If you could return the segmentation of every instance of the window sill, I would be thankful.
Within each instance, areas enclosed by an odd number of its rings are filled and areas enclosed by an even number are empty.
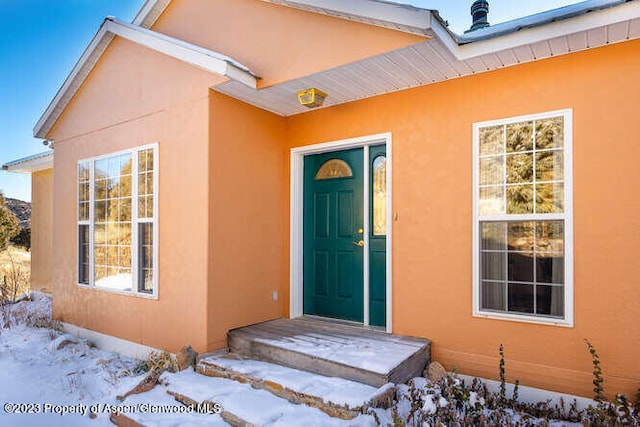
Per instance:
[[[157,300],[159,299],[157,294],[151,294],[139,293],[127,291],[123,291],[112,289],[106,288],[87,285],[78,283],[78,287],[83,289],[96,291],[119,295],[128,296],[146,299],[153,300]]]
[[[573,320],[548,318],[520,315],[504,313],[473,311],[473,317],[487,319],[508,321],[541,325],[548,326],[553,326],[569,328],[574,328]]]

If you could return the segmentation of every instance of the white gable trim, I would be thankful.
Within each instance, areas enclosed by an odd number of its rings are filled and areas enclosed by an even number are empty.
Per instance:
[[[132,22],[134,24],[146,28],[151,28],[169,4],[170,4],[171,0],[147,0],[139,11],[134,18]]]
[[[373,0],[262,0],[268,2],[326,15],[384,27],[428,37],[432,37],[431,27],[433,16],[430,10],[403,4]]]
[[[209,72],[217,74],[239,82],[254,89],[256,88],[257,78],[248,68],[230,58],[213,51],[131,24],[126,23],[110,17],[106,19],[48,107],[34,128],[34,137],[45,138],[48,133],[96,64],[115,35],[121,37]]]

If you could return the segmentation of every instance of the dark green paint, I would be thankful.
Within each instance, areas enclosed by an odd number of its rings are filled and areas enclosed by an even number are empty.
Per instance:
[[[369,239],[369,325],[386,327],[386,236],[373,236],[373,227],[371,225]],[[379,156],[386,156],[386,146],[384,145],[370,147],[369,154],[369,202],[370,208],[369,219],[369,223],[373,225],[373,162]],[[390,218],[387,218],[387,226],[390,226]]]
[[[363,248],[354,244],[364,237],[358,231],[362,228],[363,208],[363,149],[350,150],[306,156],[304,163],[304,254],[303,258],[304,282],[304,313],[314,315],[363,322]],[[328,160],[337,158],[346,161],[354,172],[352,177],[321,180],[315,180],[316,171]]]

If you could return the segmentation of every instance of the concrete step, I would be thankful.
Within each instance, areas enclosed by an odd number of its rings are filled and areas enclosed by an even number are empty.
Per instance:
[[[228,334],[229,349],[232,353],[330,377],[337,377],[359,382],[376,387],[380,387],[388,383],[404,383],[415,376],[421,376],[425,367],[430,361],[430,340],[396,335],[361,327],[307,318],[278,319],[231,330]]]
[[[248,359],[234,353],[230,353],[225,350],[203,355],[197,360],[196,373],[217,378],[222,378],[249,385],[255,389],[266,391],[293,404],[299,404],[318,409],[331,417],[346,420],[351,420],[367,412],[367,408],[387,408],[393,400],[395,389],[392,384],[378,388],[341,378],[329,377],[266,362]]]

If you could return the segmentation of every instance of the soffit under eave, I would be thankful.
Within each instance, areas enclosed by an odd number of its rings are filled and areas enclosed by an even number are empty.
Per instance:
[[[329,94],[321,109],[375,96],[522,64],[640,38],[640,1],[633,6],[633,13],[629,13],[631,6],[617,14],[629,17],[618,19],[573,32],[554,32],[552,37],[534,39],[530,42],[498,49],[486,49],[482,45],[474,48],[480,55],[470,56],[467,51],[460,52],[451,46],[450,40],[446,37],[439,37],[407,47],[259,90],[251,90],[234,82],[228,82],[213,88],[217,91],[285,117],[311,111],[299,104],[296,95],[298,91],[315,87]],[[593,17],[599,19],[613,11],[594,12]],[[573,21],[587,20],[586,15]],[[505,37],[521,37],[522,33],[515,35]],[[540,28],[527,31],[540,32]],[[557,26],[563,23],[551,24]]]

